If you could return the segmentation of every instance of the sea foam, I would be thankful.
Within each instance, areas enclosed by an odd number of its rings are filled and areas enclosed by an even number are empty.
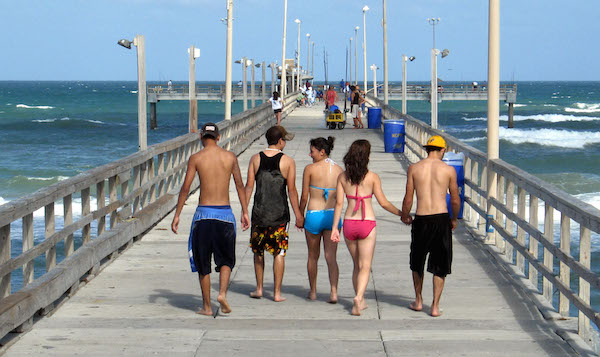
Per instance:
[[[508,129],[500,126],[499,135],[500,139],[508,141],[515,144],[531,143],[546,146],[551,146],[567,148],[582,148],[586,145],[600,143],[600,132],[562,130],[552,129]]]
[[[575,108],[571,107],[564,108],[566,112],[581,113],[595,113],[600,112],[600,104],[577,103],[574,104]]]
[[[560,122],[577,121],[593,121],[600,120],[600,117],[578,116],[574,115],[554,114],[539,114],[535,115],[516,115],[513,117],[514,121],[524,121],[528,120],[548,122],[556,123]],[[485,121],[488,119],[486,117],[482,117],[472,118],[463,117],[462,119],[466,121]],[[499,120],[504,121],[508,121],[508,116],[506,115],[499,116]]]
[[[24,104],[17,104],[16,106],[17,108],[34,109],[52,109],[55,107],[51,106],[42,106],[44,105],[38,106],[32,106]]]

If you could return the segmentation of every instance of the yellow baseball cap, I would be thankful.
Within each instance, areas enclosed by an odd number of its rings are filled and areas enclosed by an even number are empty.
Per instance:
[[[428,143],[422,146],[426,147],[431,147],[446,148],[446,143],[444,139],[440,136],[436,135],[431,137],[430,137],[427,142]]]

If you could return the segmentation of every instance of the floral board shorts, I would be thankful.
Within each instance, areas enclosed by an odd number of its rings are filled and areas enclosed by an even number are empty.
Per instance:
[[[272,227],[263,227],[255,225],[252,225],[251,229],[250,246],[253,252],[263,257],[265,249],[274,256],[278,255],[285,256],[288,248],[288,232],[286,231],[287,223],[285,223],[280,225]]]

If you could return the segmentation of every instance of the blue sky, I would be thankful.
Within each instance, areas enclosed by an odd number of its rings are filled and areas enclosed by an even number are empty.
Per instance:
[[[136,80],[135,51],[129,51],[115,44],[119,38],[133,38],[135,34],[145,34],[146,48],[147,78],[152,81],[187,80],[187,48],[193,44],[201,49],[202,55],[197,61],[197,80],[224,80],[226,27],[219,20],[226,16],[225,0],[20,0],[0,0],[0,21],[2,25],[0,65],[0,80]],[[597,40],[600,33],[600,23],[596,18],[600,11],[600,0],[561,1],[557,0],[501,0],[501,80],[600,80],[600,47]],[[445,80],[482,81],[487,77],[487,30],[488,0],[387,0],[390,80],[401,80],[401,54],[418,57],[409,66],[408,80],[428,80],[430,71],[429,54],[432,43],[432,29],[425,19],[440,16],[441,22],[436,29],[437,48],[450,48],[451,55],[439,61],[439,77]],[[329,80],[339,81],[345,74],[345,51],[355,26],[359,25],[359,79],[362,79],[362,7],[367,4],[371,9],[367,14],[367,35],[368,63],[383,67],[382,55],[381,0],[288,0],[288,23],[287,58],[293,56],[297,42],[297,26],[293,19],[301,18],[301,65],[306,63],[306,32],[315,43],[315,74],[318,80],[323,79],[323,47],[329,52]],[[283,14],[283,0],[234,0],[234,60],[243,56],[261,61],[281,61]],[[234,79],[241,79],[241,68],[234,64]],[[380,68],[378,78],[384,77]]]

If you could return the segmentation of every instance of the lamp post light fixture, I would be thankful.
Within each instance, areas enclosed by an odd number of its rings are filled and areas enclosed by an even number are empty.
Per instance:
[[[367,61],[366,28],[366,13],[369,9],[369,7],[365,5],[362,10],[363,12],[363,48],[364,80],[364,88],[365,94],[368,90],[367,73]]]
[[[402,114],[406,114],[407,112],[407,104],[406,97],[407,87],[406,66],[406,62],[407,60],[412,62],[417,58],[413,56],[408,57],[404,55],[402,55],[403,66],[402,67],[403,72],[402,81]]]
[[[147,95],[145,69],[145,40],[143,35],[136,35],[133,41],[122,39],[117,42],[120,45],[130,50],[132,45],[136,46],[137,52],[138,91],[138,147],[139,151],[146,150],[147,146]]]
[[[298,25],[298,34],[297,53],[297,67],[296,72],[297,76],[296,85],[296,90],[299,90],[300,88],[301,77],[300,76],[300,30],[301,20],[297,19],[295,19],[295,23],[299,24]]]
[[[354,52],[355,66],[354,65],[355,72],[354,83],[356,86],[358,78],[357,75],[357,50],[358,36],[357,38],[358,31],[360,28],[361,27],[357,26],[355,28],[355,54]]]
[[[376,77],[376,72],[379,67],[378,67],[374,64],[370,66],[370,68],[373,72],[373,89],[374,97],[378,98],[377,97],[378,95],[378,91]]]

